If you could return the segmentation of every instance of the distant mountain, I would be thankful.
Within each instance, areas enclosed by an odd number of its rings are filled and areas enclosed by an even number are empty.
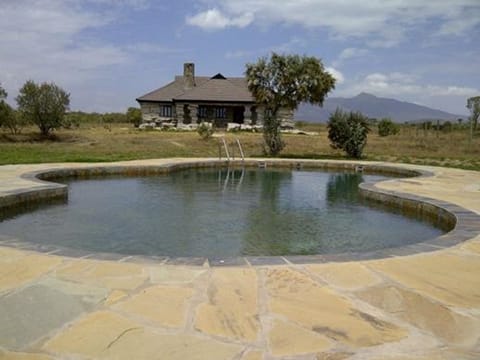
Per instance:
[[[429,120],[455,120],[459,118],[465,118],[465,115],[457,115],[408,102],[400,101],[393,99],[379,97],[366,93],[361,93],[353,98],[332,97],[325,100],[323,107],[315,106],[308,104],[301,104],[295,114],[295,121],[299,120],[311,122],[326,122],[331,114],[335,111],[337,107],[347,111],[358,111],[370,118],[375,118],[380,119],[384,117],[388,117],[397,122]]]

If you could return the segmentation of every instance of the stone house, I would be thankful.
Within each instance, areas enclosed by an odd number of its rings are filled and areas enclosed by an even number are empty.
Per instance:
[[[185,124],[197,124],[203,121],[212,123],[217,127],[227,127],[227,123],[233,123],[249,125],[262,125],[266,109],[262,106],[257,104],[248,89],[246,79],[242,77],[226,77],[219,73],[211,77],[195,76],[195,67],[193,63],[185,63],[183,76],[176,75],[174,80],[166,85],[148,93],[136,99],[140,106],[144,123],[154,123],[159,126],[165,123],[178,126]],[[293,127],[293,111],[288,109],[281,109],[278,114],[282,121],[282,127]]]

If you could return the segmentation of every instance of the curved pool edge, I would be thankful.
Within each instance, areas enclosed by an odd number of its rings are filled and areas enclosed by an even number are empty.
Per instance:
[[[480,215],[469,209],[455,203],[411,193],[379,188],[379,183],[361,183],[360,189],[363,196],[376,201],[404,209],[413,209],[451,223],[453,227],[451,231],[439,237],[422,242],[402,247],[359,253],[350,253],[322,255],[252,256],[229,258],[202,258],[188,257],[176,258],[156,256],[131,256],[112,253],[92,253],[81,250],[34,244],[17,239],[0,235],[0,245],[41,252],[60,256],[132,262],[153,262],[159,264],[202,266],[250,266],[304,264],[369,260],[425,253],[445,249],[459,244],[480,235]],[[65,197],[68,193],[68,186],[48,181],[54,178],[69,176],[106,175],[136,175],[159,174],[191,168],[226,166],[228,161],[213,159],[162,159],[111,163],[49,164],[6,166],[0,167],[1,181],[10,180],[12,185],[0,187],[0,208],[58,197]],[[416,179],[433,177],[444,168],[432,168],[390,163],[355,161],[276,159],[246,159],[245,162],[233,160],[232,165],[258,166],[263,167],[316,168],[335,170],[354,170],[374,173],[393,174],[409,176],[416,175]],[[9,174],[4,172],[8,168],[12,169]],[[387,181],[395,183],[396,179]]]

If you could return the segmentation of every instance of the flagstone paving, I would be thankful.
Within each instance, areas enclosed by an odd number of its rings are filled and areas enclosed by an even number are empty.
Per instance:
[[[301,359],[315,360],[368,359],[480,359],[480,235],[458,245],[430,252],[372,260],[315,264],[311,263],[272,265],[211,266],[207,263],[196,265],[171,265],[167,262],[140,259],[102,260],[88,257],[77,258],[0,245],[0,359],[28,360],[77,359],[212,359],[252,360]],[[421,168],[434,172],[433,177],[388,181],[379,185],[383,189],[401,191],[451,202],[480,214],[480,173],[453,169]],[[33,183],[19,176],[25,172],[66,165],[20,165],[0,167],[0,195],[17,188],[28,189]],[[152,160],[126,163],[122,165],[161,165],[173,160]],[[68,164],[69,167],[81,167],[85,164]],[[33,187],[46,185],[36,182]]]

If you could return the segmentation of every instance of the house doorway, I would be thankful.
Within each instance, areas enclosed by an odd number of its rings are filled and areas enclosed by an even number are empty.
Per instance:
[[[233,121],[234,123],[243,124],[244,122],[244,107],[234,107],[233,110]]]

